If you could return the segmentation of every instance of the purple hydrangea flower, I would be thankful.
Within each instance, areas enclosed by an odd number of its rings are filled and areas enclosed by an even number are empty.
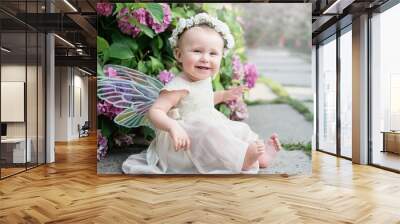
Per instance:
[[[113,77],[117,76],[117,71],[114,69],[110,67],[108,67],[106,73],[107,73],[109,77]]]
[[[174,74],[170,72],[166,71],[168,70],[164,70],[160,72],[158,77],[159,79],[164,85],[171,81],[174,77]]]
[[[117,18],[118,22],[118,26],[122,33],[124,33],[133,37],[135,37],[139,34],[141,30],[137,27],[130,24],[129,19],[133,17],[133,16],[129,8],[125,7],[126,8],[122,8],[118,13]]]
[[[231,111],[230,119],[236,121],[240,121],[248,118],[248,114],[247,105],[241,100],[234,100],[228,102],[228,105],[232,112]]]
[[[232,59],[232,66],[233,74],[232,78],[235,80],[239,80],[240,81],[243,77],[242,65],[240,59],[236,54]]]
[[[160,24],[155,21],[150,13],[146,9],[142,8],[132,11],[128,8],[121,9],[117,16],[118,26],[123,33],[130,35],[134,38],[141,32],[140,28],[133,25],[129,23],[129,18],[135,18],[139,23],[150,27],[157,33],[163,32],[170,24],[172,19],[170,7],[168,5],[163,3],[162,6],[164,15],[162,23]]]
[[[171,10],[168,4],[162,3],[163,13],[164,14],[162,23],[161,24],[157,23],[151,15],[152,14],[148,13],[147,18],[147,23],[155,32],[156,33],[160,33],[166,30],[171,22],[172,18],[171,14]]]
[[[98,101],[97,106],[97,114],[100,115],[104,115],[107,117],[112,120],[115,117],[124,110],[121,108],[114,107],[113,105],[105,101]]]
[[[106,156],[108,149],[108,141],[106,137],[102,136],[101,131],[102,130],[97,130],[97,160],[101,160],[102,159]]]
[[[248,64],[244,64],[243,69],[244,67],[244,74],[245,84],[246,84],[248,88],[253,88],[258,77],[258,73],[255,65],[254,64],[246,63]]]
[[[149,13],[143,8],[141,8],[136,10],[131,13],[132,14],[134,18],[136,18],[138,22],[142,24],[147,25],[146,18],[147,17]]]
[[[102,16],[110,16],[112,14],[113,10],[113,4],[111,3],[104,2],[102,3],[97,3],[96,8],[97,13]]]

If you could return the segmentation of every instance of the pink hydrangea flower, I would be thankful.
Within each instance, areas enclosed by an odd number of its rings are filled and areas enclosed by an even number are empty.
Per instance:
[[[244,64],[243,69],[244,67],[244,76],[245,84],[246,84],[248,88],[253,88],[255,85],[255,83],[258,78],[258,73],[255,65],[254,64],[246,63],[248,64]]]
[[[164,14],[162,23],[161,24],[157,23],[151,15],[149,12],[147,18],[147,23],[155,32],[156,33],[160,33],[166,30],[171,22],[172,18],[171,14],[171,10],[168,4],[162,3],[163,13]]]
[[[170,72],[166,71],[168,70],[164,70],[160,72],[158,77],[159,79],[164,85],[171,81],[174,77],[174,74]]]
[[[240,81],[243,77],[242,65],[240,59],[236,54],[232,59],[232,70],[233,72],[232,79]]]
[[[241,100],[236,100],[228,102],[228,105],[231,110],[231,112],[230,119],[236,121],[240,121],[248,118],[248,114],[247,105]]]
[[[108,150],[108,141],[106,137],[104,136],[102,136],[101,130],[97,130],[97,160],[105,159],[104,158]]]
[[[135,37],[139,34],[141,30],[137,27],[130,24],[129,19],[133,17],[133,16],[129,8],[125,7],[120,10],[117,16],[118,24],[118,26],[122,33],[124,33],[133,37]]]
[[[97,3],[96,8],[97,13],[102,16],[110,16],[112,14],[113,10],[113,4],[111,3],[104,2],[102,3]]]
[[[133,17],[135,17],[139,23],[146,25],[147,25],[146,18],[147,17],[149,13],[143,8],[139,8],[141,9],[138,9],[132,12]]]
[[[163,13],[164,14],[162,23],[157,23],[152,16],[146,9],[142,8],[132,11],[128,8],[121,9],[117,16],[118,20],[118,26],[123,33],[130,35],[135,38],[141,31],[141,29],[129,23],[129,18],[135,18],[139,23],[147,26],[153,29],[157,33],[163,32],[170,24],[172,19],[170,7],[169,8],[168,4],[162,3]]]
[[[110,67],[108,67],[106,73],[107,73],[109,77],[113,77],[117,76],[117,71],[114,69]]]
[[[113,105],[105,101],[98,101],[97,106],[97,114],[99,115],[103,115],[107,117],[112,120],[115,117],[124,110],[121,108],[114,107]]]

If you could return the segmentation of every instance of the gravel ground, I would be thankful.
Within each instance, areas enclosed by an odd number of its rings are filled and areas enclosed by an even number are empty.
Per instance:
[[[265,105],[256,105],[248,107],[249,113],[249,118],[245,122],[249,124],[253,131],[254,131],[264,138],[269,137],[273,133],[277,133],[282,141],[286,143],[289,142],[304,142],[311,141],[312,134],[313,130],[313,126],[311,122],[306,121],[303,116],[289,106],[285,104],[269,104]]]
[[[277,156],[269,167],[265,169],[261,169],[259,173],[262,174],[286,174],[291,175],[302,174],[307,175],[311,174],[312,169],[311,164],[311,157],[307,156],[306,154],[299,150],[291,151],[281,150],[277,155]]]
[[[301,151],[291,151],[281,150],[277,155],[275,159],[269,167],[264,169],[261,169],[259,173],[262,174],[286,174],[290,175],[303,174],[311,174],[311,158],[305,154]],[[98,174],[122,174],[121,165],[124,160],[135,151],[127,149],[122,151],[116,152],[107,156],[104,160],[97,162],[97,170]]]

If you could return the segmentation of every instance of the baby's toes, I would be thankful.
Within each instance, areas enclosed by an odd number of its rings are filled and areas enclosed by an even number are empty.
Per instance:
[[[266,144],[270,145],[274,145],[275,144],[274,140],[270,138],[270,140],[269,138],[266,142]]]
[[[257,147],[257,152],[262,153],[265,151],[265,145],[263,144],[259,145]]]

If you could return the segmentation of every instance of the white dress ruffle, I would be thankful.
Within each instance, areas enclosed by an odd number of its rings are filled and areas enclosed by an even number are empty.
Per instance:
[[[175,151],[171,137],[166,131],[156,130],[156,137],[145,152],[129,156],[124,162],[122,166],[123,172],[127,174],[194,174],[198,173],[205,174],[225,174],[254,173],[258,173],[258,164],[255,164],[254,168],[248,171],[242,171],[245,154],[249,144],[258,139],[258,135],[251,130],[248,125],[242,122],[234,121],[230,120],[214,108],[214,94],[212,89],[211,78],[194,82],[190,82],[178,75],[161,90],[163,91],[186,90],[190,93],[178,103],[177,108],[179,111],[179,118],[175,113],[174,117],[187,133],[191,141],[191,148],[185,151],[181,150]]]

